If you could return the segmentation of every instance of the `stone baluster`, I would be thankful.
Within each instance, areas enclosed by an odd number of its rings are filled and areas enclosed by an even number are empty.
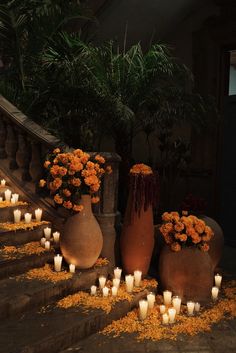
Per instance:
[[[0,159],[2,159],[6,158],[7,154],[6,155],[5,145],[6,137],[7,133],[6,135],[6,130],[2,115],[1,114],[0,112]]]
[[[31,158],[29,168],[30,175],[33,181],[36,182],[42,177],[43,171],[43,164],[41,156],[41,144],[33,140],[31,142]]]
[[[30,145],[27,139],[25,134],[21,131],[19,131],[18,136],[18,149],[16,155],[16,160],[18,165],[22,170],[22,172],[21,177],[22,181],[30,181],[31,179],[31,177],[29,173],[30,153]]]
[[[14,170],[18,168],[18,166],[16,160],[16,154],[18,146],[17,137],[13,127],[11,124],[7,124],[7,135],[5,145],[5,147],[8,159],[9,159],[9,168],[12,170]]]

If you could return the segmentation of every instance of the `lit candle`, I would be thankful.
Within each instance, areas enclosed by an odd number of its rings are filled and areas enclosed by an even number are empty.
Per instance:
[[[91,296],[92,295],[96,295],[97,287],[94,285],[92,285],[90,289]]]
[[[148,308],[151,309],[154,307],[155,299],[155,294],[153,293],[149,293],[147,296]]]
[[[166,289],[163,293],[164,303],[165,305],[169,305],[171,304],[172,292],[167,290]]]
[[[44,237],[42,237],[40,241],[41,244],[44,248],[45,246],[46,238]]]
[[[17,209],[13,211],[14,217],[14,221],[15,223],[19,223],[21,219],[21,211],[18,209]]]
[[[105,286],[106,281],[106,277],[102,276],[100,276],[99,279],[99,285],[102,290]]]
[[[125,277],[126,289],[128,293],[132,292],[133,291],[134,281],[134,276],[130,275],[126,275]]]
[[[44,229],[44,234],[46,239],[49,240],[51,235],[51,228],[47,227],[45,228]]]
[[[44,246],[45,244],[45,249],[48,250],[50,249],[50,241],[46,240]]]
[[[116,278],[114,278],[113,281],[113,286],[117,287],[117,290],[119,288],[120,284],[120,279]]]
[[[3,179],[1,181],[1,187],[5,187],[6,185],[6,181],[7,180]]]
[[[215,286],[219,288],[221,287],[222,277],[222,276],[218,274],[216,275],[215,276]]]
[[[198,312],[200,311],[200,303],[196,302],[194,308],[195,311]]]
[[[11,199],[11,203],[14,204],[16,203],[16,201],[14,197],[12,195]]]
[[[191,316],[193,315],[194,311],[195,303],[191,301],[188,301],[187,303],[187,307],[188,315]]]
[[[174,296],[172,299],[172,303],[174,308],[176,309],[176,313],[178,314],[180,313],[181,303],[181,298],[177,296]]]
[[[142,272],[138,270],[134,271],[134,285],[137,287],[141,286],[140,285],[141,280],[142,276]]]
[[[55,243],[58,243],[60,238],[60,232],[56,232],[58,231],[54,232],[53,233],[53,238]]]
[[[3,197],[0,197],[0,202],[3,202]]]
[[[120,279],[121,277],[122,269],[121,269],[117,267],[117,268],[114,269],[114,278],[116,278]]]
[[[214,301],[217,300],[219,291],[219,288],[217,287],[212,287],[212,298]]]
[[[164,314],[166,310],[166,306],[164,305],[160,305],[160,313],[163,314]]]
[[[71,273],[75,273],[75,265],[74,264],[70,264],[69,267],[69,272]]]
[[[15,193],[11,195],[13,196],[11,197],[14,197],[16,204],[19,200],[19,194]]]
[[[30,213],[25,213],[24,217],[25,219],[25,223],[30,223],[32,218],[32,214]]]
[[[140,320],[142,320],[146,319],[148,311],[148,304],[147,300],[140,300],[139,303],[139,316]]]
[[[56,255],[58,256],[54,256],[54,268],[56,272],[60,272],[61,271],[62,261],[62,256],[58,254]],[[46,246],[47,241],[45,244]],[[50,242],[49,243],[50,245]]]
[[[166,313],[162,315],[162,323],[165,325],[169,323],[169,318],[168,313],[167,315]]]
[[[168,309],[169,319],[169,323],[174,323],[175,322],[176,310],[175,308],[170,308]]]
[[[5,200],[7,201],[10,201],[12,192],[10,192],[12,191],[8,189],[4,192],[5,196]]]
[[[37,222],[41,222],[42,214],[42,209],[39,209],[39,208],[35,210],[35,218]]]
[[[113,286],[112,289],[112,296],[117,296],[118,288],[115,286]]]
[[[103,297],[107,297],[109,293],[109,288],[105,286],[106,287],[103,287],[102,291],[103,293]]]

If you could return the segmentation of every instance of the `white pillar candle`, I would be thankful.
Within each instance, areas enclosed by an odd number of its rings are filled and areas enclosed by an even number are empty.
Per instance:
[[[40,241],[41,244],[44,248],[45,246],[46,238],[44,237],[42,237]]]
[[[175,321],[176,313],[176,309],[174,308],[170,308],[168,309],[169,319],[169,323],[174,323]]]
[[[3,202],[3,197],[0,197],[0,202]]]
[[[69,272],[71,273],[75,273],[75,265],[74,264],[70,264],[69,267]]]
[[[14,221],[15,223],[19,223],[21,219],[21,211],[18,209],[17,209],[13,211],[14,217]]]
[[[125,277],[126,289],[128,293],[131,293],[133,291],[134,281],[134,276],[130,275],[126,275]]]
[[[10,192],[12,191],[8,189],[4,192],[5,196],[5,200],[7,201],[10,201],[12,192]]]
[[[58,256],[54,256],[54,268],[56,272],[60,272],[61,271],[62,261],[62,256],[58,254],[56,255]]]
[[[150,293],[147,295],[148,307],[150,309],[152,309],[154,307],[155,299],[155,295],[154,293]]]
[[[194,308],[195,311],[198,312],[200,311],[200,303],[196,302]]]
[[[16,202],[15,198],[12,196],[10,202],[11,200],[11,204],[15,204]]]
[[[42,209],[39,209],[39,208],[35,210],[35,218],[37,222],[41,222],[42,214]]]
[[[188,301],[187,304],[187,311],[189,316],[192,316],[194,312],[195,303],[191,301]]]
[[[140,320],[142,320],[146,319],[148,311],[148,304],[147,300],[140,300],[139,303],[139,316]]]
[[[55,243],[58,243],[60,238],[60,232],[56,232],[58,231],[54,232],[53,233],[53,238]]]
[[[45,228],[44,229],[44,234],[46,239],[49,240],[51,235],[51,228],[47,227]]]
[[[112,296],[117,296],[118,288],[115,286],[113,286],[112,289]]]
[[[44,246],[45,244],[45,249],[48,250],[50,249],[50,241],[46,240]]]
[[[121,277],[122,269],[117,267],[117,268],[114,269],[114,278],[116,278],[120,279]]]
[[[92,285],[90,289],[91,296],[92,295],[96,295],[97,287],[94,285]]]
[[[167,315],[166,313],[162,315],[162,323],[166,325],[167,324],[169,323],[169,318],[168,313]]]
[[[113,281],[113,286],[117,287],[117,290],[119,288],[120,284],[120,279],[116,278],[114,278]]]
[[[216,287],[212,287],[212,298],[214,301],[217,300],[219,291],[219,288],[215,286]]]
[[[1,187],[5,187],[6,185],[6,181],[7,180],[3,179],[1,181]]]
[[[102,290],[105,286],[106,281],[106,277],[102,276],[100,276],[99,279],[99,285]]]
[[[134,285],[137,287],[139,287],[141,282],[142,274],[142,272],[138,270],[137,270],[135,271],[134,272]]]
[[[105,286],[102,290],[103,294],[103,297],[107,297],[109,293],[109,288]]]
[[[177,296],[174,296],[172,299],[172,303],[174,308],[176,309],[176,313],[178,314],[180,313],[181,305],[181,298]]]
[[[11,195],[13,196],[11,197],[14,197],[16,204],[19,200],[19,194],[15,193]]]
[[[171,304],[172,292],[167,290],[166,289],[163,293],[164,303],[165,305],[169,305]]]
[[[216,275],[215,276],[215,286],[219,288],[221,287],[222,277],[222,276],[218,274]]]
[[[164,305],[160,305],[160,313],[163,314],[164,314],[166,310],[166,306]]]
[[[30,213],[26,213],[24,214],[25,222],[26,223],[30,223],[32,218],[32,214]]]

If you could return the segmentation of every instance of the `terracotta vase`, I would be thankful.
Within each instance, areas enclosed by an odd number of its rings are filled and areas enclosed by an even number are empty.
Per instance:
[[[91,199],[90,195],[82,195],[81,199],[81,203],[84,207],[82,211],[68,218],[64,226],[62,237],[60,243],[61,250],[64,257],[68,264],[72,263],[75,264],[76,268],[82,269],[86,269],[90,268],[94,265],[100,254],[102,249],[103,243],[103,238],[101,230],[99,225],[95,217],[92,212],[91,203]]]
[[[178,252],[174,252],[166,244],[162,249],[159,261],[159,270],[160,282],[162,290],[168,290],[172,291],[173,295],[177,295],[181,297],[183,302],[185,303],[190,300],[202,303],[207,303],[211,298],[211,289],[213,285],[213,280],[214,274],[211,257],[207,252],[204,252],[196,248],[184,248]]]

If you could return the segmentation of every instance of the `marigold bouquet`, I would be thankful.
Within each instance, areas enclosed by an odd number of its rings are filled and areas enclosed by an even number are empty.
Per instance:
[[[80,203],[81,194],[90,194],[92,203],[98,203],[100,198],[96,196],[101,184],[101,179],[104,174],[112,171],[110,166],[105,166],[105,160],[102,156],[98,154],[94,156],[84,152],[80,148],[70,152],[63,153],[59,148],[55,148],[53,153],[49,155],[44,164],[44,166],[48,174],[47,180],[41,179],[38,186],[42,187],[47,186],[54,199],[55,203],[75,212],[79,212],[84,208]]]
[[[179,251],[184,247],[189,247],[194,246],[205,252],[209,250],[209,244],[208,244],[214,235],[212,229],[202,220],[193,215],[188,215],[188,211],[183,211],[182,216],[177,212],[165,212],[162,216],[163,223],[160,228],[160,231],[166,243],[170,246],[171,250],[175,251]]]

